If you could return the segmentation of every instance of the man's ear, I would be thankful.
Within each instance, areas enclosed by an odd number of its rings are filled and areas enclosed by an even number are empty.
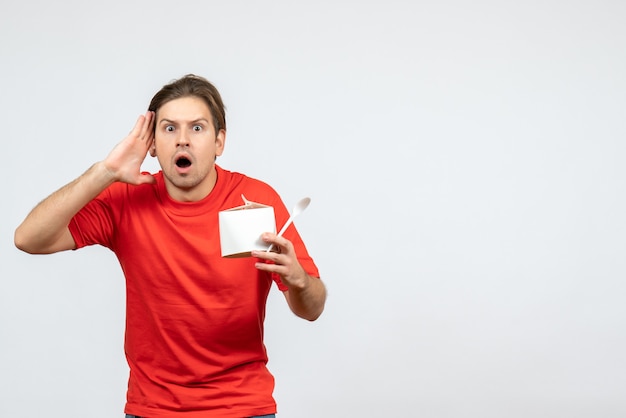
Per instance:
[[[156,147],[153,139],[153,142],[151,146],[150,147],[149,152],[151,157],[156,157]]]
[[[224,129],[220,129],[217,135],[216,136],[216,156],[221,156],[224,150],[226,137],[226,132]]]

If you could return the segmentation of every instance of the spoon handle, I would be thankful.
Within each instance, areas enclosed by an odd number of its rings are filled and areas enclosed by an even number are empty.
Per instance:
[[[287,221],[278,233],[277,236],[279,237],[283,235],[283,234],[289,226],[293,221],[294,216],[292,215]],[[272,243],[266,251],[267,252],[271,251],[274,245]]]
[[[294,216],[292,215],[284,225],[280,231],[278,232],[277,236],[282,236],[283,234],[289,226],[293,221]]]

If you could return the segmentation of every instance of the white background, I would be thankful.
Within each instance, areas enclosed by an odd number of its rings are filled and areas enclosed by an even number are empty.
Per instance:
[[[294,319],[276,288],[270,296],[266,326],[271,371],[276,375],[279,417],[626,417],[626,198],[626,3],[618,0],[572,1],[356,1],[132,1],[118,2],[1,0],[0,13],[0,108],[3,194],[0,233],[0,417],[122,417],[127,375],[123,353],[124,293],[122,273],[113,254],[101,247],[48,256],[27,256],[13,247],[13,230],[36,203],[104,157],[125,136],[160,86],[191,71],[209,78],[219,88],[227,105],[228,143],[219,165],[268,181],[280,192],[289,208],[302,196],[311,195],[312,204],[296,223],[320,269],[329,291],[327,310],[316,323]],[[155,170],[156,162],[150,158],[146,169]]]

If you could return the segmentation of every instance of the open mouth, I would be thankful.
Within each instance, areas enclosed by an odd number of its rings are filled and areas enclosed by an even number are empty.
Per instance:
[[[175,163],[177,167],[182,168],[186,168],[190,166],[191,165],[191,161],[186,157],[182,156],[178,158]]]

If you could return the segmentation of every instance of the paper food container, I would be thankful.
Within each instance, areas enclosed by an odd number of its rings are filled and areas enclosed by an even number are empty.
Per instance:
[[[269,245],[261,240],[262,233],[267,232],[275,233],[276,229],[275,213],[273,207],[258,203],[249,201],[242,195],[244,205],[218,212],[221,251],[221,255],[228,258],[249,257],[252,250],[266,250]]]

